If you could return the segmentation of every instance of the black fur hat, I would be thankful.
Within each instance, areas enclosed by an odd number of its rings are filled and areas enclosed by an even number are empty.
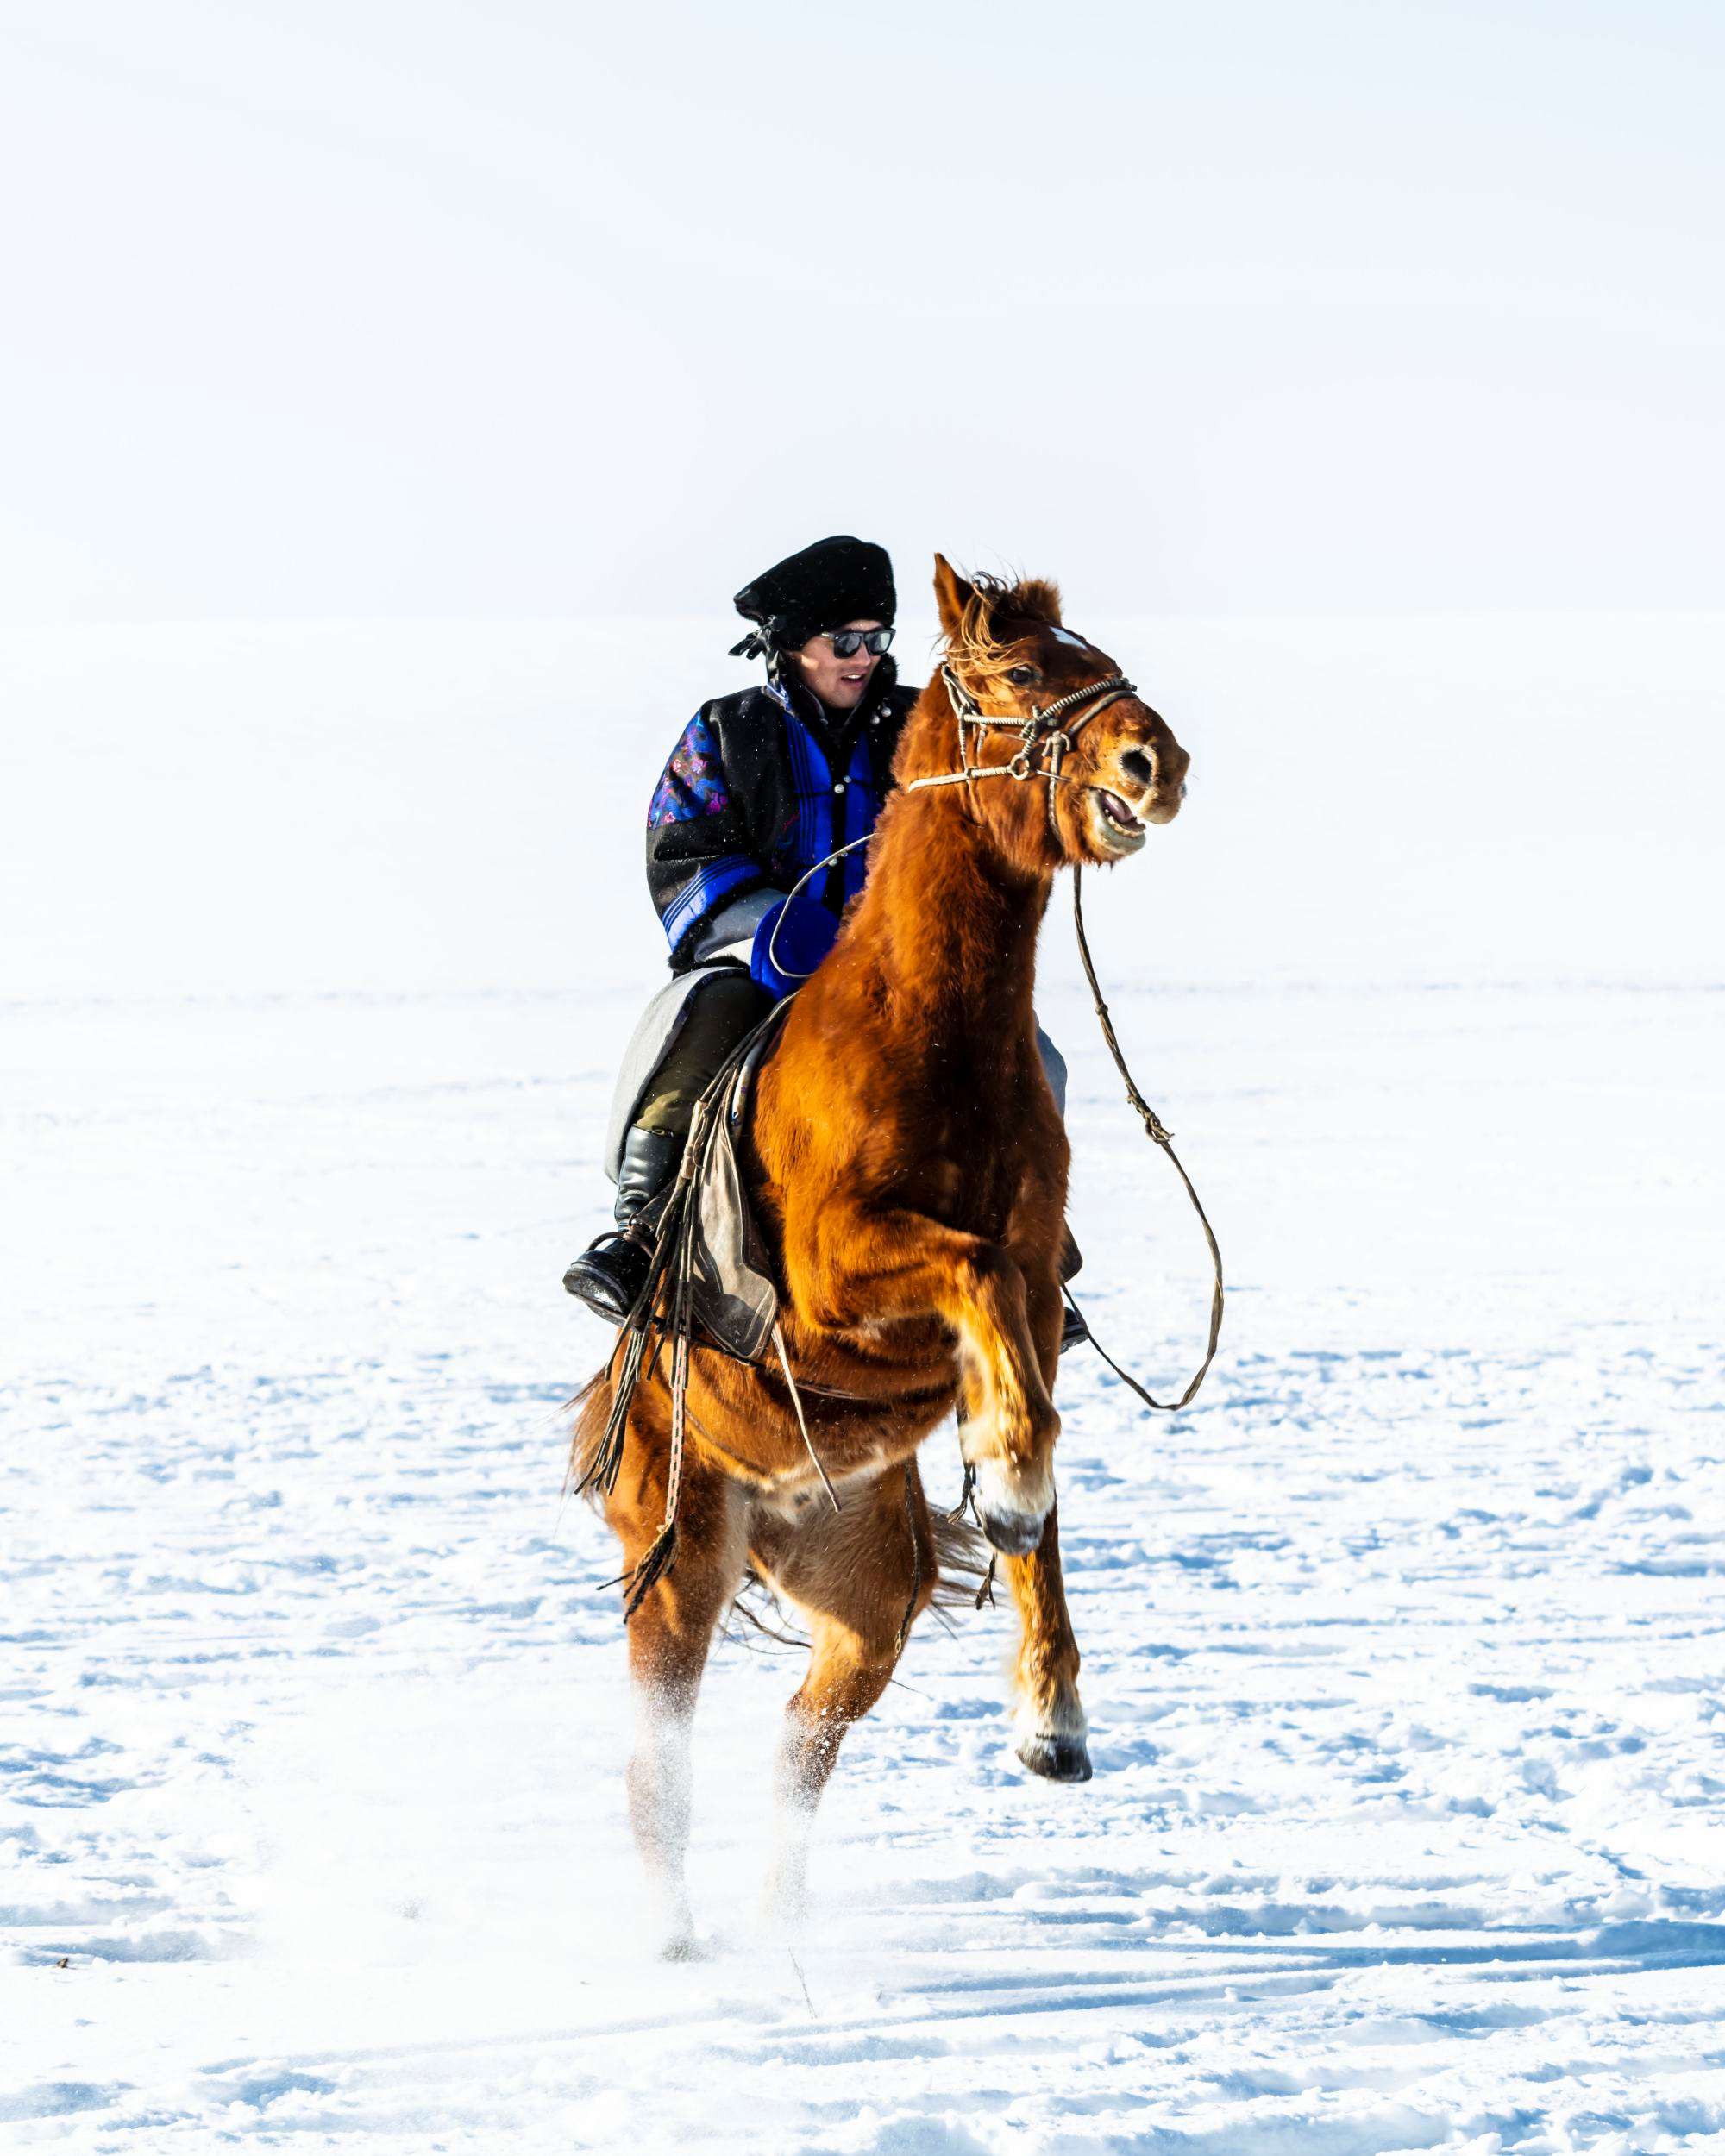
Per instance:
[[[872,619],[891,626],[895,616],[896,597],[889,557],[881,546],[842,535],[821,540],[782,561],[747,584],[734,598],[737,612],[758,626],[732,649],[731,655],[754,656],[775,650],[800,649],[812,636],[851,619]]]

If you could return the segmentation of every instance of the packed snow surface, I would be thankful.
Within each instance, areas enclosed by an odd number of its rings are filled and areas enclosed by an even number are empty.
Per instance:
[[[1150,1420],[1092,1355],[1062,1368],[1061,1518],[1096,1777],[1078,1789],[1031,1779],[1011,1754],[1006,1606],[917,1628],[896,1685],[849,1740],[817,1829],[812,1920],[789,1940],[758,1921],[774,1725],[800,1658],[743,1634],[716,1651],[698,1724],[693,1890],[709,1959],[668,1970],[649,1961],[621,1783],[629,1715],[610,1538],[563,1489],[563,1401],[605,1341],[557,1278],[605,1207],[595,1163],[618,1050],[658,963],[637,863],[639,812],[721,630],[589,630],[411,631],[179,631],[11,644],[3,837],[22,956],[0,1034],[5,1650],[0,1745],[0,2141],[28,2150],[709,2151],[791,2156],[1311,2156],[1725,2149],[1725,1764],[1722,1061],[1725,997],[1694,910],[1703,812],[1702,627],[1642,640],[1435,624],[1095,629],[1195,749],[1188,815],[1086,899],[1127,1051],[1204,1193],[1230,1265],[1224,1353],[1192,1412]],[[1201,1351],[1208,1278],[1196,1225],[1120,1099],[1073,968],[1062,898],[1045,932],[1041,1010],[1070,1061],[1080,1291],[1102,1338],[1153,1383],[1176,1387]],[[1586,793],[1649,680],[1640,768],[1670,779],[1590,823]],[[1431,784],[1367,724],[1380,701],[1385,733],[1452,708],[1471,754],[1431,731]],[[923,1456],[937,1501],[959,1491],[950,1429]],[[1526,891],[1481,838],[1522,821]],[[1600,934],[1557,937],[1552,878]]]

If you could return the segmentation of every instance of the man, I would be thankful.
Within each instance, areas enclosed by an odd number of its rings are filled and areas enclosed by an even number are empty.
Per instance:
[[[919,691],[900,686],[889,656],[897,601],[889,558],[880,546],[837,535],[793,554],[745,586],[733,602],[753,629],[731,654],[765,658],[765,684],[704,703],[674,747],[649,804],[646,848],[649,887],[669,943],[673,982],[649,1004],[628,1050],[614,1102],[608,1166],[617,1182],[616,1230],[602,1235],[568,1268],[564,1286],[602,1316],[620,1323],[645,1282],[653,1240],[642,1215],[675,1175],[697,1099],[743,1034],[815,968],[835,939],[843,907],[863,884],[867,849],[859,847],[812,877],[792,901],[792,887],[836,849],[869,834],[890,787],[893,754]]]

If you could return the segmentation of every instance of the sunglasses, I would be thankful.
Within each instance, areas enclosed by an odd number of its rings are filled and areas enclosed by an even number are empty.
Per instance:
[[[866,631],[844,630],[823,632],[836,655],[841,658],[851,658],[865,647],[872,656],[880,657],[888,652],[894,640],[894,631],[889,627]]]

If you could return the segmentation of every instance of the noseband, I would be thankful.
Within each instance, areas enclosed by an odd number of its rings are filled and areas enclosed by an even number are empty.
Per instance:
[[[975,780],[1000,775],[1019,780],[1046,780],[1050,831],[1059,839],[1056,811],[1057,788],[1063,778],[1062,763],[1081,727],[1113,702],[1136,693],[1134,683],[1118,674],[1084,686],[1026,715],[986,713],[964,687],[949,665],[943,665],[940,673],[957,719],[960,770],[911,780],[904,791],[950,784],[969,785]],[[1007,764],[972,764],[969,751],[970,728],[977,731],[1016,728],[1020,737],[1019,749]],[[1078,715],[1067,724],[1057,724],[1075,711]]]

